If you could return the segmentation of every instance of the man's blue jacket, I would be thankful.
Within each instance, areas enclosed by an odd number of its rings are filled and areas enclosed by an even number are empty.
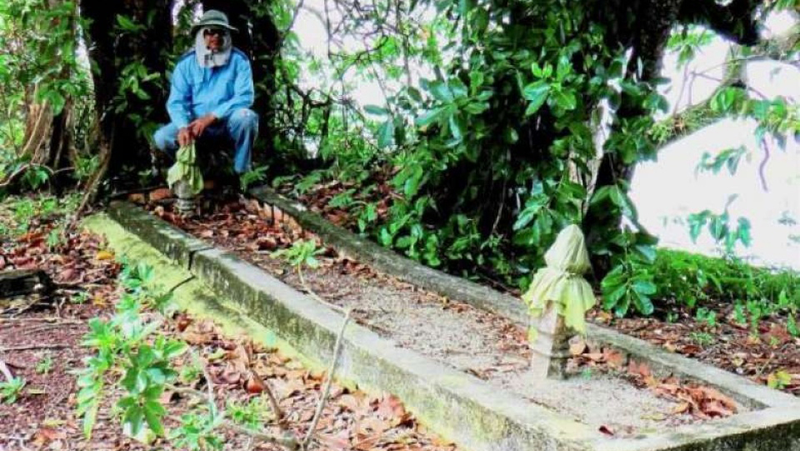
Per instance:
[[[211,113],[221,120],[225,120],[237,109],[248,108],[252,105],[254,97],[254,88],[250,63],[246,55],[240,50],[233,48],[227,65],[214,68],[204,68],[198,64],[194,51],[190,51],[179,60],[172,75],[170,94],[167,103],[167,109],[171,120],[179,129],[185,127],[193,120]]]

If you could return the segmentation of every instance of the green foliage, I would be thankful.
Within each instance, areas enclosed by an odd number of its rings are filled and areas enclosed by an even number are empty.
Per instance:
[[[1,401],[7,404],[12,404],[16,402],[21,395],[26,383],[25,378],[15,377],[8,381],[0,382],[0,401]]]
[[[87,437],[91,436],[109,379],[125,391],[114,405],[122,414],[122,424],[132,437],[141,437],[145,428],[157,435],[164,436],[163,417],[167,414],[160,401],[165,385],[176,378],[177,372],[171,368],[170,361],[187,350],[185,343],[153,335],[160,325],[159,321],[152,321],[142,314],[146,306],[165,308],[171,293],[163,294],[157,291],[152,284],[154,277],[152,268],[141,264],[134,267],[125,267],[120,277],[120,285],[125,288],[117,307],[115,316],[106,321],[96,318],[89,321],[90,330],[84,338],[84,345],[95,350],[96,354],[86,359],[84,369],[80,371],[78,381],[77,412],[83,419],[84,432]]]
[[[62,112],[69,100],[87,98],[90,92],[89,71],[78,59],[76,32],[79,26],[84,26],[78,15],[77,2],[69,1],[49,2],[45,0],[9,0],[0,3],[0,182],[6,182],[13,175],[20,180],[25,188],[36,190],[48,182],[52,174],[50,169],[42,165],[40,161],[32,161],[34,149],[25,147],[26,120],[31,112],[43,109],[56,115]]]
[[[2,231],[1,236],[18,237],[28,232],[32,222],[41,219],[49,219],[55,216],[66,216],[74,212],[78,199],[74,194],[58,198],[49,196],[21,197],[8,197],[0,205],[0,213],[7,210],[12,218],[13,229]],[[54,247],[62,243],[62,226],[58,225],[51,230],[46,242],[49,246]]]
[[[711,43],[715,35],[708,30],[697,26],[687,26],[677,33],[673,33],[667,43],[667,48],[678,53],[678,67],[684,66],[694,58],[699,50]]]
[[[770,374],[767,379],[767,383],[768,387],[775,389],[782,390],[791,384],[792,378],[791,374],[784,370],[779,370],[774,373]]]
[[[179,449],[186,449],[192,451],[201,451],[222,450],[225,444],[224,438],[215,432],[221,423],[221,419],[217,416],[191,413],[182,416],[180,427],[175,429],[171,432],[169,437]]]
[[[696,309],[696,320],[699,322],[705,323],[708,327],[712,328],[717,325],[717,315],[715,311],[703,307]]]
[[[755,327],[761,318],[776,313],[785,313],[792,325],[800,305],[800,275],[790,270],[777,271],[753,267],[745,262],[731,258],[722,259],[703,256],[680,251],[661,249],[657,253],[654,265],[651,269],[653,282],[657,288],[654,298],[664,300],[672,300],[691,309],[698,308],[697,318],[712,327],[716,319],[713,313],[701,307],[705,303],[712,300],[735,303],[734,316],[738,323],[745,323],[748,316]]]
[[[690,333],[690,338],[696,343],[701,346],[708,346],[714,343],[714,337],[710,334],[706,332],[699,332],[695,331]]]
[[[253,183],[260,182],[264,181],[266,172],[268,170],[268,166],[260,166],[248,171],[240,175],[240,187],[242,191],[246,191]]]
[[[272,254],[274,258],[281,258],[285,260],[295,267],[300,268],[307,266],[311,268],[315,268],[319,266],[319,262],[316,257],[324,251],[317,248],[315,240],[305,240],[301,239],[293,242],[292,247],[277,251]]]
[[[53,362],[52,357],[48,355],[39,361],[38,361],[36,365],[35,370],[38,374],[42,374],[46,375],[49,374],[53,367]]]
[[[262,397],[251,398],[247,403],[231,402],[227,403],[226,411],[228,416],[233,422],[250,430],[255,431],[259,430],[264,422],[270,419],[269,413],[271,409],[266,400]]]
[[[748,219],[743,217],[739,218],[735,228],[731,225],[729,215],[727,210],[721,214],[715,214],[708,210],[689,215],[688,220],[690,228],[690,236],[695,242],[705,225],[708,231],[715,242],[724,244],[724,249],[728,254],[732,254],[737,242],[741,242],[745,246],[749,246],[751,242],[751,238],[750,231],[751,227]]]

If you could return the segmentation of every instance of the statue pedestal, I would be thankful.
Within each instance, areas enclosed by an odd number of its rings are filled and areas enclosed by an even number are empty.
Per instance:
[[[177,198],[176,203],[176,209],[179,214],[184,215],[191,215],[195,213],[196,205],[195,197],[189,184],[179,179],[174,185],[173,190]]]
[[[555,379],[566,379],[566,364],[570,356],[569,347],[569,334],[563,317],[557,313],[557,309],[551,302],[541,317],[532,319],[530,327],[538,331],[536,339],[532,344],[531,372],[534,380]]]

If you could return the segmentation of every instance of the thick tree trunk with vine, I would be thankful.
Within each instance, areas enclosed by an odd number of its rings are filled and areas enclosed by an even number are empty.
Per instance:
[[[90,50],[89,55],[96,69],[92,71],[97,118],[97,139],[101,166],[91,180],[87,198],[95,197],[102,181],[108,177],[118,182],[135,178],[137,170],[145,169],[150,160],[151,145],[149,136],[158,124],[166,122],[167,118],[164,106],[168,91],[167,68],[172,46],[172,1],[162,2],[149,2],[142,0],[128,0],[113,2],[98,0],[81,0],[81,10],[84,18],[90,20],[84,36]],[[140,63],[148,74],[155,74],[156,78],[148,82],[142,81],[140,75],[125,69]],[[119,29],[118,16],[123,16],[142,28],[137,31]],[[144,94],[138,95],[124,83],[132,78],[138,78],[138,87]],[[133,169],[128,173],[123,173],[123,169]]]
[[[71,122],[73,101],[69,96],[65,99],[63,107],[56,113],[51,105],[47,100],[39,101],[39,85],[26,88],[27,103],[23,144],[18,156],[22,159],[28,161],[28,169],[41,168],[49,173],[48,182],[58,192],[69,175],[65,172],[69,169],[72,142],[71,129]],[[73,10],[73,15],[65,18],[68,22],[68,29],[75,33],[77,10]],[[60,79],[68,80],[72,75],[66,66],[59,75]],[[62,0],[49,0],[49,6],[53,8],[60,4]],[[8,180],[3,183],[12,183],[14,180]]]

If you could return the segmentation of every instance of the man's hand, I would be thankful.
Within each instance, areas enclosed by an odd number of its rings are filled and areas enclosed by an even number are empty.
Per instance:
[[[190,129],[192,136],[196,138],[201,136],[206,128],[218,119],[212,114],[208,114],[191,122],[188,127]]]
[[[178,133],[178,143],[181,148],[189,144],[193,141],[194,137],[191,130],[191,124],[188,126],[180,129]]]

